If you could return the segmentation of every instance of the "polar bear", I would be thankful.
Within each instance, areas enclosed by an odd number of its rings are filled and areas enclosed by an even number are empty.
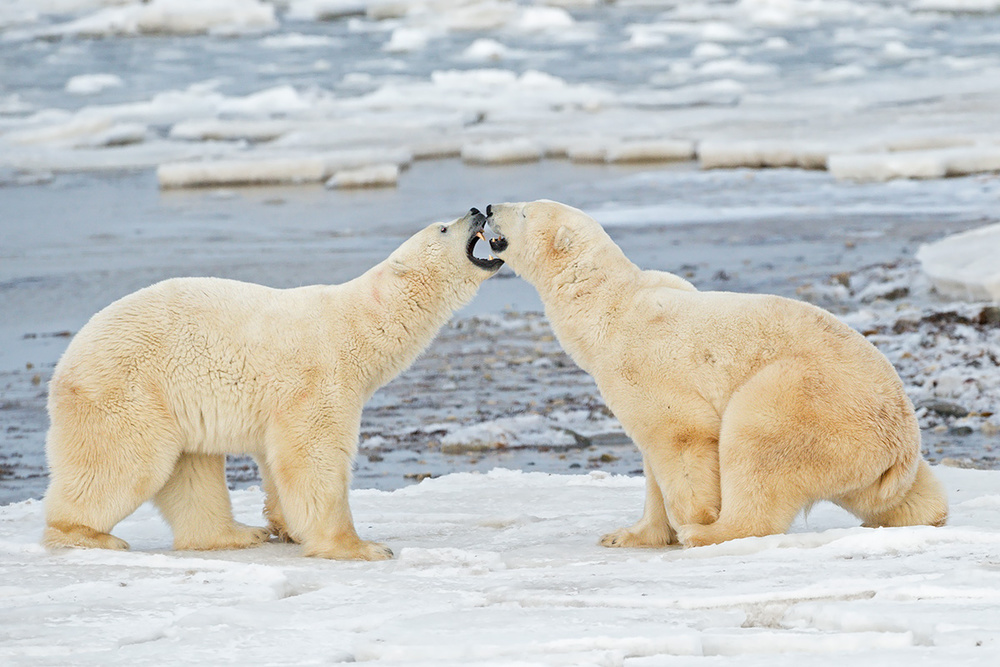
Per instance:
[[[348,504],[351,463],[356,451],[362,408],[373,392],[409,366],[456,310],[472,299],[480,284],[500,267],[502,260],[482,260],[473,253],[486,219],[474,208],[460,220],[430,225],[406,241],[383,262],[346,284],[280,289],[216,278],[182,278],[166,280],[122,298],[96,314],[75,336],[54,370],[48,403],[51,425],[45,445],[51,476],[45,499],[46,523],[43,542],[48,547],[129,548],[109,531],[147,499],[152,499],[173,530],[175,549],[229,549],[258,545],[272,533],[303,545],[305,555],[339,559],[380,560],[393,556],[388,547],[358,538]],[[250,527],[234,521],[225,479],[224,458],[227,453],[249,453],[257,460],[266,495],[264,512],[269,528]]]
[[[580,367],[592,375],[608,405],[642,453],[646,480],[645,511],[637,523],[602,537],[603,546],[656,547],[679,541],[689,547],[786,531],[799,511],[819,500],[830,500],[860,517],[867,526],[942,525],[947,517],[947,498],[920,452],[920,434],[912,406],[892,365],[865,338],[821,308],[778,296],[697,291],[689,282],[666,272],[639,270],[594,220],[577,209],[551,201],[491,205],[487,210],[493,253],[536,287],[558,340]]]

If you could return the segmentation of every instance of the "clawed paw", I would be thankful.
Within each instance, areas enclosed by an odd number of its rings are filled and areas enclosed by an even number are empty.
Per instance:
[[[278,542],[295,543],[298,541],[292,537],[283,522],[282,524],[273,520],[270,520],[268,529],[270,534],[275,537]]]
[[[318,548],[307,548],[305,555],[336,560],[357,560],[372,561],[387,560],[393,558],[393,551],[386,545],[381,543],[358,540],[347,544],[340,544]]]
[[[632,528],[622,528],[602,536],[599,542],[601,546],[612,548],[656,548],[669,545],[672,541],[669,530],[651,530],[637,531]]]

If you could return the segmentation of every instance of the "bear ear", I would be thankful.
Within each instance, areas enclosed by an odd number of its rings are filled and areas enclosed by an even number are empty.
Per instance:
[[[564,226],[560,226],[554,237],[553,243],[553,247],[556,251],[565,252],[569,250],[572,244],[573,236],[572,230],[568,227]]]

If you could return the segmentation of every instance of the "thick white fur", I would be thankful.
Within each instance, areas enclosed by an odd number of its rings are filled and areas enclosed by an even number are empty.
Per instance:
[[[468,302],[491,272],[473,265],[465,256],[472,215],[452,223],[432,225],[410,238],[386,260],[347,284],[281,290],[237,281],[208,278],[173,278],[126,296],[96,314],[75,336],[56,368],[50,385],[47,453],[52,479],[45,499],[47,525],[43,541],[47,546],[129,548],[109,531],[146,500],[153,499],[172,528],[176,549],[224,549],[254,546],[273,534],[302,544],[306,555],[343,559],[385,559],[393,554],[387,547],[357,537],[348,503],[351,463],[355,454],[362,408],[374,391],[409,366],[456,309]],[[225,479],[224,458],[226,453],[249,453],[257,460],[266,493],[267,528],[249,527],[234,521]]]
[[[819,307],[777,296],[697,291],[690,283],[669,273],[641,270],[631,263],[598,223],[580,211],[553,201],[493,205],[490,226],[510,244],[497,255],[537,288],[557,338],[579,366],[594,377],[605,400],[642,453],[647,484],[645,512],[640,522],[602,537],[605,546],[659,546],[677,541],[692,547],[741,537],[785,532],[800,509],[827,498],[857,515],[869,526],[942,525],[947,517],[947,498],[920,453],[920,435],[913,408],[892,365],[865,338]]]

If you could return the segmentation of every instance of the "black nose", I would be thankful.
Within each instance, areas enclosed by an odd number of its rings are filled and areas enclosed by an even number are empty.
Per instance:
[[[486,209],[486,213],[487,217],[490,217],[492,214],[492,204],[488,205]]]
[[[481,215],[480,211],[476,208],[474,207],[469,210],[471,215],[476,216]]]

